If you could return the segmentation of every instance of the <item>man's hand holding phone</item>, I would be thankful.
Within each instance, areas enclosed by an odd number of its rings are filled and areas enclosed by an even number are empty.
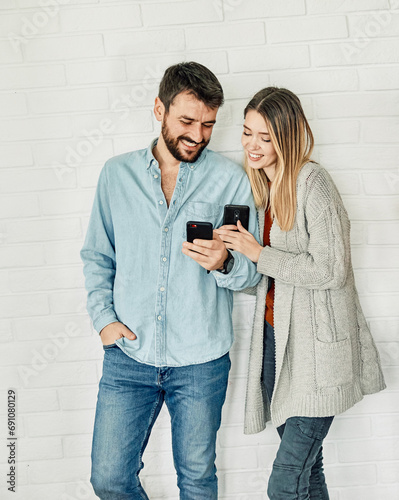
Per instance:
[[[228,253],[224,244],[220,237],[213,230],[211,223],[201,223],[193,221],[189,221],[187,224],[187,241],[183,243],[182,252],[194,260],[208,271],[219,269],[223,267],[223,264],[227,257]]]
[[[222,268],[224,262],[228,256],[228,253],[224,243],[214,231],[212,240],[195,239],[193,243],[188,242],[184,242],[182,252],[186,255],[190,257],[203,267],[209,271]]]
[[[110,345],[114,343],[118,339],[125,337],[131,340],[136,340],[136,335],[130,330],[121,322],[113,322],[104,327],[101,331],[100,335],[103,345]]]

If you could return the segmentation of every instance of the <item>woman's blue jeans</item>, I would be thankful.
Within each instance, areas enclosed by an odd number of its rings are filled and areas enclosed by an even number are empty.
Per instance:
[[[153,426],[164,402],[168,408],[171,418],[173,458],[177,474],[180,500],[217,499],[217,482],[215,462],[216,435],[220,426],[222,406],[225,400],[230,362],[228,354],[216,360],[202,364],[179,367],[156,367],[140,363],[124,354],[119,347],[113,345],[104,349],[103,375],[100,382],[94,429],[92,453],[92,472],[91,481],[96,494],[102,500],[124,500],[149,499],[139,481],[139,472],[143,467],[142,456],[145,449]]]
[[[322,445],[332,423],[334,417],[313,418],[296,416],[290,418],[281,426],[277,428],[281,441],[274,463],[268,486],[268,495],[271,500],[328,500],[329,498],[323,470],[323,464]],[[264,345],[263,382],[269,399],[271,402],[275,380],[275,343],[273,327],[265,321]]]

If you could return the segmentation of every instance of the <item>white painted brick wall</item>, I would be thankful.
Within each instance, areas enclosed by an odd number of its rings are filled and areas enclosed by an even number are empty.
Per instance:
[[[243,108],[254,92],[267,85],[285,86],[299,94],[317,139],[314,157],[330,171],[341,192],[352,220],[352,252],[360,299],[380,352],[388,387],[383,393],[367,398],[336,420],[325,444],[326,472],[332,500],[395,500],[399,498],[399,313],[399,145],[399,2],[395,0],[203,0],[146,0],[131,2],[124,0],[2,0],[0,7],[0,262],[0,351],[1,421],[0,497],[24,500],[95,500],[89,483],[91,438],[98,384],[101,374],[102,348],[85,311],[86,295],[79,256],[99,172],[105,161],[115,154],[145,146],[160,130],[151,113],[160,77],[167,66],[182,60],[197,60],[216,72],[225,90],[226,101],[215,130],[212,147],[239,161],[241,157],[240,136]],[[278,444],[277,432],[269,426],[263,433],[245,437],[242,431],[247,362],[254,303],[251,298],[236,293],[233,317],[237,340],[231,353],[233,364],[218,445],[220,498],[235,500],[265,500],[267,481]],[[162,411],[144,458],[143,482],[152,500],[178,498],[172,459],[168,412]],[[18,390],[18,492],[14,495],[6,492],[6,391],[10,386]]]

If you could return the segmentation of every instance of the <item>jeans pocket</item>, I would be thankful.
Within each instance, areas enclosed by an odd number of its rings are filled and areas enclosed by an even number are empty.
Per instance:
[[[117,345],[114,341],[114,343],[107,345],[103,345],[103,349],[105,350],[110,349],[117,346]]]
[[[308,437],[312,439],[316,439],[320,441],[324,440],[327,434],[332,423],[334,416],[328,417],[294,417],[296,421],[296,424],[301,433]]]

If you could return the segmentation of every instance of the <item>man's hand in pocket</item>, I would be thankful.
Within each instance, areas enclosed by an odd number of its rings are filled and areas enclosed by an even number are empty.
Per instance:
[[[114,322],[109,324],[101,330],[100,335],[103,345],[110,345],[114,343],[118,339],[125,337],[130,340],[136,340],[136,335],[130,330],[121,322]]]

